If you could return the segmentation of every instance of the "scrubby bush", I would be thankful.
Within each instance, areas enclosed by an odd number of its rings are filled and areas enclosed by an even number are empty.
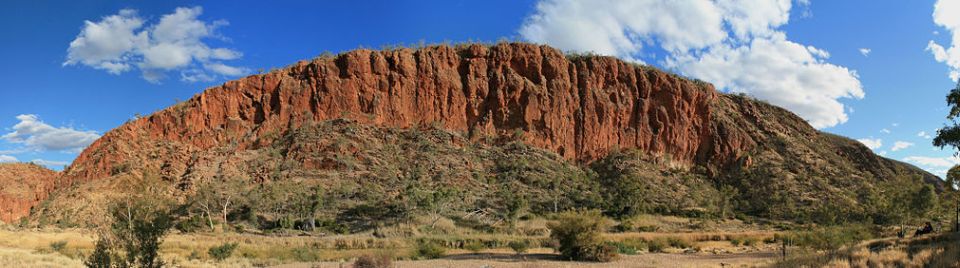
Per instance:
[[[817,228],[809,230],[792,232],[784,236],[783,238],[796,245],[813,249],[834,251],[840,249],[841,247],[851,245],[876,236],[868,227],[860,225],[847,225],[845,226],[834,226]]]
[[[305,262],[311,262],[320,260],[320,257],[317,251],[311,248],[307,247],[298,247],[291,250],[291,255],[293,259],[298,261]]]
[[[668,243],[663,239],[654,239],[648,243],[648,251],[652,253],[663,253],[668,246]]]
[[[670,247],[672,247],[680,249],[684,249],[692,247],[692,243],[687,240],[681,238],[673,237],[669,237],[671,238],[667,238],[667,242]]]
[[[371,255],[367,254],[357,258],[353,265],[354,268],[388,268],[392,266],[392,256],[385,254]]]
[[[481,251],[486,248],[484,244],[478,241],[472,241],[470,242],[469,242],[464,245],[464,249],[465,249],[475,254],[479,253]]]
[[[444,256],[446,249],[434,242],[423,239],[417,240],[417,242],[413,256],[417,258],[434,259],[439,258]]]
[[[637,254],[641,250],[647,248],[647,244],[643,240],[637,239],[629,239],[621,241],[608,242],[609,245],[616,247],[619,254],[633,255]]]
[[[66,247],[68,243],[69,242],[65,240],[61,240],[59,241],[55,241],[50,244],[50,248],[55,252],[57,252],[63,254]]]
[[[231,256],[238,245],[237,243],[225,243],[218,246],[212,247],[208,250],[208,254],[212,257],[218,261],[223,261]]]
[[[608,228],[610,224],[610,220],[606,218],[597,210],[589,210],[587,211],[571,211],[559,214],[556,222],[552,222],[548,224],[548,228],[551,229],[551,238],[558,241],[560,254],[566,259],[582,261],[608,261],[614,259],[608,255],[616,255],[617,249],[602,242],[601,233]]]
[[[527,252],[530,246],[528,242],[526,241],[512,241],[508,243],[508,247],[510,247],[517,255],[522,254]]]

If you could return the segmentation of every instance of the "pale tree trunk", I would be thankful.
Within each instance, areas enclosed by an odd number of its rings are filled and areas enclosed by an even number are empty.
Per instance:
[[[229,205],[230,207],[232,197],[227,197],[225,202],[223,204],[221,214],[222,212],[222,216],[223,224],[226,225],[227,225],[228,222],[227,219],[229,211]]]

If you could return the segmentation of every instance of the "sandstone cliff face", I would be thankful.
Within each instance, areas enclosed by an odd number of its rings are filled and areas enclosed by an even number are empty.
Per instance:
[[[187,197],[197,181],[240,177],[258,182],[287,179],[372,181],[386,189],[403,188],[398,183],[425,174],[458,183],[481,183],[474,177],[495,174],[499,160],[538,155],[534,161],[577,173],[586,164],[621,149],[637,149],[643,157],[630,157],[655,192],[650,202],[684,207],[699,206],[698,202],[677,202],[685,196],[716,192],[715,184],[739,185],[743,199],[778,194],[774,202],[786,200],[811,208],[821,202],[859,208],[858,193],[872,191],[876,182],[897,176],[918,175],[940,188],[942,184],[935,176],[906,164],[878,156],[856,141],[815,130],[793,113],[748,97],[718,93],[711,85],[609,57],[568,56],[548,46],[517,44],[446,46],[378,51],[359,50],[332,57],[303,61],[277,71],[247,77],[208,89],[189,100],[118,127],[91,144],[59,177],[53,188],[66,189],[40,213],[71,221],[110,194],[123,195],[123,188],[148,177],[167,181],[172,196]],[[15,202],[0,196],[0,204],[16,204],[6,220],[27,214],[30,206],[47,197],[41,194]],[[496,140],[518,138],[539,150],[515,152]],[[439,133],[428,139],[416,138],[422,130]],[[524,174],[564,179],[563,174]]]
[[[192,167],[208,158],[212,149],[231,148],[220,153],[260,148],[272,138],[308,121],[348,118],[372,125],[404,128],[429,125],[468,133],[472,137],[521,133],[525,142],[557,153],[567,159],[588,163],[615,148],[636,148],[652,154],[666,155],[680,162],[725,166],[738,162],[751,143],[727,137],[724,129],[711,126],[711,104],[719,96],[712,87],[650,68],[627,63],[611,57],[586,57],[569,59],[559,50],[544,46],[517,43],[492,46],[473,45],[454,48],[447,46],[385,51],[357,50],[335,57],[303,61],[282,70],[248,77],[211,88],[183,103],[126,124],[106,134],[83,152],[65,172],[66,181],[87,181],[110,176],[130,166],[157,168],[165,178],[176,180],[190,175]]]
[[[14,222],[24,216],[29,215],[32,208],[47,198],[49,194],[54,188],[54,181],[58,174],[55,172],[37,165],[16,163],[17,164],[0,164],[0,221],[5,222]]]

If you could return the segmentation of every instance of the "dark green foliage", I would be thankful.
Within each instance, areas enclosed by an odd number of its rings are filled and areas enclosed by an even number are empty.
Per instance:
[[[418,239],[414,251],[413,256],[417,258],[432,259],[440,258],[444,256],[446,249],[439,245],[435,242],[424,239]]]
[[[670,237],[668,238],[667,239],[667,244],[671,247],[680,249],[684,249],[692,247],[692,245],[689,241],[679,238],[674,237]]]
[[[629,239],[622,241],[606,242],[610,245],[616,247],[619,254],[634,255],[638,253],[638,251],[645,249],[648,247],[646,242],[642,240],[638,239]]]
[[[664,252],[664,250],[668,248],[668,243],[663,239],[655,239],[649,242],[648,243],[648,251],[652,253],[660,253]]]
[[[112,259],[114,258],[111,254],[110,250],[105,239],[100,239],[96,241],[94,250],[84,261],[84,266],[91,268],[111,268],[113,265]]]
[[[109,267],[114,264],[123,267],[143,267],[148,268],[164,266],[164,262],[159,258],[159,249],[163,238],[173,225],[173,220],[170,215],[169,205],[163,201],[149,198],[137,198],[137,199],[117,202],[111,205],[110,212],[112,223],[109,227],[109,231],[101,234],[98,240],[94,253],[89,256],[85,263],[88,267]]]
[[[610,225],[610,221],[606,218],[597,210],[589,210],[587,211],[570,211],[559,214],[556,221],[548,224],[548,226],[551,230],[551,238],[558,242],[561,255],[566,259],[581,261],[608,261],[612,260],[611,254],[615,257],[617,249],[603,242],[601,235]]]
[[[508,243],[508,247],[510,247],[515,253],[520,254],[526,253],[529,249],[530,245],[528,241],[522,240],[524,241],[512,241]]]
[[[213,258],[218,261],[222,261],[230,257],[238,246],[238,243],[225,243],[218,246],[212,247],[208,250],[208,254]]]
[[[951,125],[945,126],[937,131],[937,134],[933,141],[933,145],[943,148],[947,146],[952,147],[956,150],[960,150],[960,125],[955,121],[960,115],[960,82],[958,82],[957,86],[950,91],[946,97],[946,102],[951,109],[946,118],[951,120]]]
[[[207,226],[207,222],[204,218],[199,215],[193,215],[177,221],[174,228],[183,233],[190,233],[198,231],[202,229]]]
[[[594,162],[591,166],[597,175],[597,180],[601,188],[601,195],[604,205],[604,209],[607,214],[617,218],[622,218],[636,215],[645,211],[645,204],[643,200],[645,193],[644,189],[643,178],[639,177],[636,172],[630,172],[632,163],[627,160],[631,157],[616,150],[606,157]]]

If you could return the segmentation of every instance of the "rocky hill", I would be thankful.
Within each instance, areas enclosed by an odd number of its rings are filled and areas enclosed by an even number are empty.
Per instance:
[[[6,164],[0,164],[0,221],[7,222],[13,222],[30,213],[32,208],[47,198],[49,193],[54,189],[57,173],[38,165],[33,164],[11,163]]]
[[[452,184],[471,184],[484,188],[478,177],[503,175],[501,159],[535,156],[526,163],[548,163],[549,171],[527,168],[522,178],[563,170],[575,170],[569,174],[590,174],[590,164],[622,151],[635,152],[633,169],[626,170],[643,174],[644,182],[664,189],[650,195],[651,203],[666,204],[695,190],[714,193],[720,185],[737,185],[742,198],[768,194],[757,189],[781,191],[790,200],[804,206],[824,199],[857,206],[857,193],[872,189],[874,184],[894,177],[915,175],[940,187],[938,178],[910,165],[880,157],[856,141],[817,131],[791,112],[747,97],[718,93],[712,85],[610,57],[569,55],[548,46],[519,43],[503,43],[491,46],[477,44],[373,51],[363,49],[301,62],[285,68],[236,80],[208,89],[189,100],[118,127],[91,144],[62,174],[63,185],[74,185],[44,211],[82,211],[84,207],[62,208],[91,202],[70,202],[71,198],[93,198],[83,192],[110,192],[124,183],[145,177],[157,177],[171,187],[165,191],[181,198],[190,194],[198,182],[236,177],[255,183],[288,180],[330,180],[381,181],[388,178],[408,178],[414,173],[442,179]],[[532,147],[523,150],[509,149],[518,144]],[[677,206],[657,210],[676,211]],[[772,216],[761,209],[757,214]]]

